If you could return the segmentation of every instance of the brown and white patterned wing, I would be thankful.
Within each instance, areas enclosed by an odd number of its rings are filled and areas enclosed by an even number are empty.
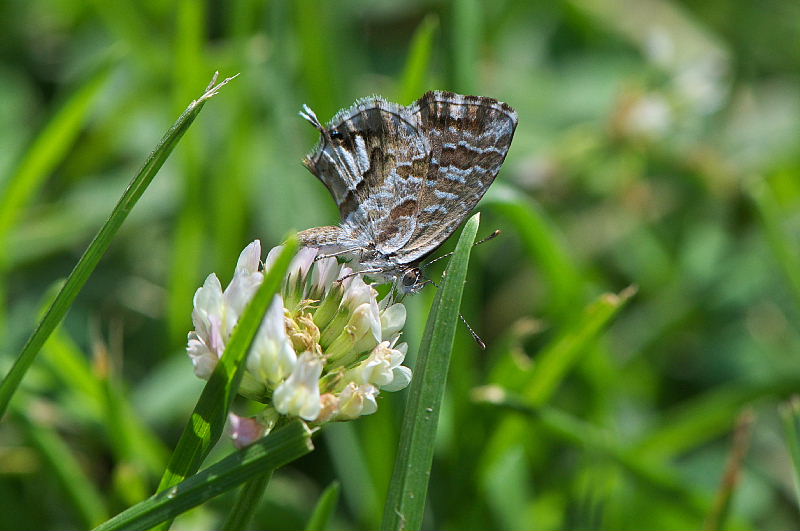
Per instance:
[[[322,136],[319,144],[304,160],[306,167],[326,185],[339,207],[343,228],[365,246],[374,245],[376,250],[388,254],[402,248],[414,232],[419,192],[428,169],[430,147],[426,137],[420,132],[416,114],[410,113],[409,108],[374,97],[360,100],[350,108],[339,112],[326,127],[321,127],[312,112],[306,108],[306,117],[320,129]]]
[[[417,200],[418,208],[415,231],[397,258],[402,263],[413,263],[436,249],[457,229],[483,196],[495,178],[508,152],[517,123],[517,113],[509,105],[491,98],[461,95],[450,92],[437,91],[427,93],[408,109],[417,116],[431,147],[430,164]]]

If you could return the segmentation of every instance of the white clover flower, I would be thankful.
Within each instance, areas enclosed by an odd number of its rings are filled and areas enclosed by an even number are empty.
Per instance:
[[[411,377],[410,369],[402,365],[408,346],[397,342],[407,316],[405,307],[400,303],[390,304],[391,296],[379,302],[378,292],[360,276],[330,257],[318,259],[318,249],[304,248],[293,259],[280,292],[273,300],[250,348],[239,390],[240,394],[268,405],[255,420],[266,433],[284,417],[298,417],[318,425],[330,421],[351,419],[376,412],[379,391],[393,391],[407,387]],[[209,275],[195,294],[192,318],[195,329],[189,335],[187,350],[197,376],[206,379],[210,376],[219,360],[242,313],[281,251],[281,247],[272,248],[260,268],[261,246],[256,240],[241,252],[232,281],[224,290],[216,274]],[[250,423],[237,419],[232,421],[232,432],[237,444],[249,443],[259,433]]]
[[[286,332],[283,298],[277,294],[267,312],[251,347],[246,363],[247,370],[252,378],[258,382],[262,382],[264,387],[274,388],[291,373],[297,363],[297,356]]]
[[[299,416],[305,420],[312,421],[316,419],[321,409],[319,382],[323,367],[322,360],[310,352],[305,352],[299,358],[290,376],[277,387],[273,395],[273,403],[276,410],[284,415]]]
[[[369,384],[358,385],[351,381],[340,394],[338,398],[338,413],[337,418],[341,420],[351,420],[363,415],[368,415],[374,413],[377,409],[376,397],[378,393],[378,389],[374,386]]]

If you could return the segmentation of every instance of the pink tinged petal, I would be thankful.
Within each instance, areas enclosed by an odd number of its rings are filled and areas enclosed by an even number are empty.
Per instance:
[[[291,375],[277,387],[273,395],[273,403],[276,410],[284,415],[297,416],[309,421],[315,420],[318,416],[321,409],[319,385],[319,378],[322,372],[322,362],[318,357],[309,352],[305,352],[299,358]]]
[[[210,349],[203,339],[198,336],[196,332],[189,332],[188,341],[187,352],[192,362],[194,368],[194,372],[196,376],[207,381],[217,364],[219,359],[215,352]]]
[[[231,434],[232,439],[235,446],[240,449],[248,446],[262,437],[265,432],[265,427],[258,422],[255,418],[243,417],[237,415],[233,413],[229,413],[229,418]]]
[[[311,292],[313,298],[322,298],[330,289],[332,285],[339,277],[341,268],[336,259],[332,257],[319,260],[316,262],[312,271],[311,282]]]
[[[297,255],[293,258],[288,271],[289,276],[295,276],[299,275],[302,277],[306,277],[318,253],[318,248],[304,247],[298,251]]]
[[[193,305],[192,320],[198,335],[208,341],[211,335],[211,326],[209,316],[215,315],[221,317],[223,311],[223,296],[220,282],[216,275],[212,273],[205,280],[203,286],[197,289],[193,298]]]
[[[265,316],[248,354],[247,365],[247,371],[255,379],[271,388],[275,388],[278,384],[291,374],[297,362],[297,357],[285,329],[283,300],[280,295],[276,295]]]
[[[266,258],[264,262],[264,273],[268,272],[274,264],[278,257],[281,253],[283,249],[282,245],[272,248],[268,253]]]
[[[258,272],[261,254],[261,246],[259,240],[255,240],[246,247],[241,253],[238,259],[236,267],[236,273],[242,272],[253,273]]]

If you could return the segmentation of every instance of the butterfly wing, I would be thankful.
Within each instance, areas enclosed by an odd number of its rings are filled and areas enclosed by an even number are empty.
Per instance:
[[[483,196],[495,178],[508,152],[517,123],[517,113],[507,104],[491,98],[459,95],[451,92],[429,92],[408,108],[415,116],[430,145],[431,155],[424,181],[418,192],[415,231],[397,254],[399,263],[412,263],[421,259],[437,248],[457,229]]]
[[[358,101],[354,106],[338,113],[325,128],[312,120],[322,133],[320,143],[304,160],[306,167],[324,183],[334,198],[341,214],[343,230],[362,246],[375,249],[384,254],[393,253],[405,245],[415,230],[419,191],[428,170],[431,149],[426,137],[420,131],[416,116],[408,108],[374,97]]]

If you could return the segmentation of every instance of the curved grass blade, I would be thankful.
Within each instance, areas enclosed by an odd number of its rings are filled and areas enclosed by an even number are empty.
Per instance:
[[[131,530],[143,530],[168,520],[190,509],[255,477],[276,469],[312,451],[311,432],[303,422],[297,420],[291,422],[251,445],[234,453],[188,479],[152,496],[148,499],[131,507],[97,527],[94,531]]]
[[[800,431],[797,426],[800,426],[800,398],[795,396],[785,403],[780,405],[779,410],[783,425],[788,448],[793,467],[794,477],[794,488],[797,505],[800,507]]]
[[[39,189],[55,167],[72,147],[85,122],[90,111],[108,77],[110,67],[104,66],[93,77],[66,100],[64,104],[53,116],[27,151],[15,173],[7,180],[5,189],[0,192],[0,241],[4,241],[27,203]]]
[[[550,305],[556,313],[568,313],[578,304],[582,302],[581,295],[584,284],[582,276],[575,262],[569,255],[563,242],[554,227],[535,203],[525,199],[516,197],[517,194],[508,188],[499,187],[487,196],[486,206],[499,213],[513,223],[530,259],[540,267],[545,277],[549,292]],[[508,199],[499,199],[500,193],[513,196]]]
[[[404,71],[398,101],[408,105],[426,90],[426,80],[433,51],[434,40],[439,24],[438,16],[429,13],[422,21],[413,36]]]
[[[431,466],[438,419],[458,320],[461,300],[471,248],[478,230],[479,218],[477,213],[466,223],[445,273],[444,279],[433,303],[414,369],[415,374],[409,392],[404,415],[398,451],[383,517],[382,530],[416,530],[421,526]]]
[[[269,305],[280,288],[287,270],[296,251],[298,241],[293,237],[287,240],[282,251],[273,265],[265,276],[261,285],[241,317],[221,358],[204,389],[186,426],[178,442],[158,488],[159,492],[168,489],[196,472],[222,433],[230,406],[237,392],[249,348],[262,322]]]
[[[217,84],[209,87],[199,99],[194,100],[168,131],[128,186],[106,222],[86,249],[46,313],[26,343],[11,369],[0,384],[0,418],[4,415],[10,400],[22,379],[46,340],[63,318],[98,263],[110,245],[111,241],[127,216],[140,198],[179,140],[198,114],[207,100],[217,94],[218,90],[234,78],[228,78]]]
[[[67,499],[65,505],[72,508],[80,520],[79,526],[88,528],[109,517],[102,497],[67,444],[60,436],[54,428],[38,421],[31,413],[29,401],[26,396],[23,400],[15,400],[12,406],[12,416],[32,445],[38,452],[46,464],[48,475],[54,476]],[[17,398],[24,398],[24,394]]]
[[[270,471],[252,479],[243,485],[238,495],[234,506],[225,521],[220,528],[224,531],[236,531],[248,529],[251,521],[260,501],[261,497],[269,482],[272,476],[272,472]]]
[[[323,491],[305,528],[306,531],[320,531],[327,528],[332,515],[336,508],[339,499],[341,488],[339,482],[334,481]]]

